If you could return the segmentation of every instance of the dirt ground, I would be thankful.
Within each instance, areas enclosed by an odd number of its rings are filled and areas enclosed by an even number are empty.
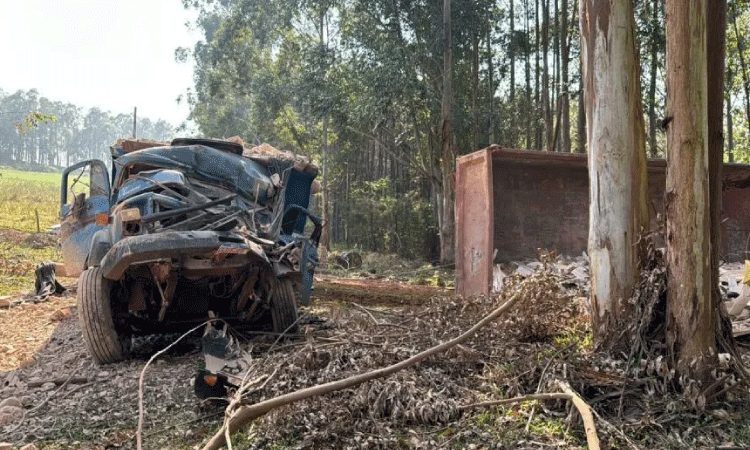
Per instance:
[[[109,448],[131,440],[137,417],[137,383],[147,355],[171,337],[166,336],[144,341],[138,347],[132,361],[105,366],[97,366],[87,354],[77,320],[74,293],[63,297],[54,297],[47,303],[25,304],[0,312],[0,327],[5,348],[0,373],[0,399],[17,398],[23,406],[23,414],[0,427],[0,440],[20,446],[28,443],[55,448]],[[197,408],[190,382],[198,363],[198,343],[194,340],[149,368],[149,377],[144,396],[152,407],[148,419],[148,430],[161,434],[163,429],[184,422],[186,427],[201,423],[202,412]],[[164,442],[183,437],[176,431],[164,434]]]
[[[566,380],[605,419],[596,421],[603,448],[746,448],[750,443],[747,395],[737,395],[697,412],[664,393],[667,382],[655,364],[633,372],[628,363],[591,354],[585,288],[563,274],[539,271],[527,277],[511,276],[503,296],[457,299],[450,289],[416,286],[380,279],[319,277],[311,307],[301,308],[301,333],[281,342],[266,334],[237,335],[253,360],[248,378],[254,381],[243,401],[250,403],[393,364],[461,334],[514,294],[523,298],[518,306],[459,346],[391,376],[272,411],[232,438],[234,449],[529,449],[586,448],[582,422],[565,401],[523,402],[499,408],[475,407],[476,403],[538,392],[554,392],[556,380]],[[132,360],[100,367],[87,355],[77,321],[74,288],[67,293],[43,303],[22,303],[0,311],[0,401],[14,399],[20,403],[16,416],[6,416],[0,424],[0,440],[19,448],[32,442],[39,448],[64,449],[134,448],[138,416],[138,379],[150,355],[175,341],[177,335],[144,337],[135,341]],[[145,372],[143,448],[190,449],[205,443],[221,426],[226,404],[201,402],[195,397],[191,382],[203,363],[198,332],[155,361]]]

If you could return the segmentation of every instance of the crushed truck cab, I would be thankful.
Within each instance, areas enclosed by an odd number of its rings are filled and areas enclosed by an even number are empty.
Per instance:
[[[62,175],[60,218],[62,252],[68,276],[80,275],[78,286],[79,318],[88,350],[97,363],[110,363],[127,358],[132,335],[173,332],[187,329],[206,320],[210,315],[238,325],[289,333],[297,331],[297,303],[309,303],[322,223],[308,208],[318,168],[307,159],[278,151],[255,153],[234,142],[202,139],[177,139],[168,144],[137,141],[120,141],[111,148],[112,169],[99,160],[84,161],[67,168]]]

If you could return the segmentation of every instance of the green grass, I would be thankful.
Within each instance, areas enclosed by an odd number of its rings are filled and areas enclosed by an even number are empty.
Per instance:
[[[735,443],[738,446],[746,446],[750,445],[750,418],[746,414],[736,413],[731,416],[731,422],[733,426],[729,428],[729,433],[731,437],[731,441]]]
[[[60,174],[49,173],[26,172],[0,167],[0,296],[8,295],[20,292],[28,292],[34,290],[34,268],[42,261],[61,261],[60,250],[53,239],[44,232],[51,226],[58,223]],[[36,235],[37,227],[36,212],[39,216],[40,235]]]
[[[6,228],[29,232],[37,232],[36,212],[39,216],[39,230],[44,231],[54,224],[58,223],[60,182],[61,178],[60,174],[48,173],[25,172],[4,168],[0,168],[0,228]]]
[[[559,445],[564,442],[566,448],[580,448],[581,437],[574,436],[564,422],[564,418],[552,417],[537,411],[529,426],[528,433],[524,430],[527,419],[533,405],[538,402],[530,401],[506,407],[493,408],[477,413],[473,418],[474,424],[478,429],[489,432],[497,432],[497,440],[511,449],[520,439],[531,439],[549,443],[551,445]]]
[[[8,295],[20,292],[28,292],[34,289],[35,268],[40,262],[49,261],[61,261],[60,251],[53,237],[48,236],[44,233],[38,234],[30,234],[8,230],[0,230],[0,296]],[[64,279],[64,283],[71,280]]]
[[[577,351],[581,353],[585,353],[590,352],[593,348],[593,332],[584,323],[576,322],[572,327],[565,330],[554,338],[555,346],[557,349],[561,349],[575,343]]]

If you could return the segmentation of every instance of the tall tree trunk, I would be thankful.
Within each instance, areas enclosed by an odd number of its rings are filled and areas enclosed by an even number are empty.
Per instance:
[[[510,82],[509,101],[511,108],[515,108],[515,55],[516,51],[514,5],[515,0],[510,0],[509,3],[510,27],[509,53],[510,63]],[[515,122],[517,115],[513,113],[512,118],[511,126],[515,129]]]
[[[534,145],[536,150],[543,150],[542,122],[543,112],[543,107],[541,102],[540,87],[540,39],[541,33],[539,15],[539,4],[540,0],[535,0],[535,59],[534,96],[535,100],[534,109],[535,112],[534,117],[535,141]]]
[[[727,147],[726,147],[729,163],[734,162],[734,154],[733,152],[734,148],[733,121],[731,103],[731,90],[728,86],[732,79],[733,75],[731,69],[727,69],[727,73],[726,80],[730,80],[725,85],[726,97],[727,137]]]
[[[554,18],[553,25],[553,73],[552,90],[550,98],[550,112],[552,120],[554,124],[552,149],[555,151],[560,151],[560,146],[559,133],[561,114],[561,76],[560,63],[561,59],[560,30],[560,25],[559,4],[558,0],[554,0],[554,10],[553,14]]]
[[[652,14],[651,21],[652,35],[650,41],[650,81],[648,97],[649,138],[649,151],[652,158],[657,158],[658,152],[656,141],[656,122],[655,99],[657,78],[658,48],[658,35],[661,27],[658,21],[658,16],[659,0],[654,0],[652,4]]]
[[[326,113],[323,120],[321,157],[322,161],[321,168],[321,188],[322,216],[324,225],[321,232],[320,242],[321,254],[321,260],[325,260],[326,255],[329,248],[329,240],[330,226],[329,221],[330,217],[329,210],[329,200],[328,196],[329,192],[327,169],[328,145],[327,135],[328,127],[328,114]]]
[[[488,80],[489,81],[488,96],[489,107],[488,128],[488,144],[495,144],[494,127],[494,93],[495,89],[494,80],[494,75],[493,54],[491,48],[492,25],[488,21],[487,40],[486,38],[487,52]]]
[[[712,300],[711,235],[708,153],[706,20],[706,0],[694,0],[686,3],[680,0],[666,0],[667,59],[667,113],[672,119],[667,128],[667,173],[665,199],[668,254],[667,319],[667,337],[669,348],[676,362],[678,372],[699,380],[709,380],[712,355],[716,355],[715,328],[715,311]]]
[[[543,67],[542,76],[542,102],[545,137],[545,146],[548,151],[554,151],[555,149],[551,148],[553,137],[553,130],[552,113],[550,104],[549,79],[549,26],[549,0],[542,0],[543,17],[542,34]]]
[[[586,119],[584,79],[583,72],[582,56],[579,60],[579,72],[581,75],[579,78],[578,112],[577,125],[577,133],[578,137],[577,142],[577,153],[586,153],[586,142],[587,138],[586,127]]]
[[[604,349],[623,349],[627,342],[621,339],[621,332],[626,328],[634,310],[629,301],[639,274],[638,265],[641,256],[640,235],[648,228],[647,183],[644,126],[640,90],[639,62],[636,46],[633,7],[630,0],[583,0],[580,6],[581,42],[586,110],[590,188],[589,251],[591,266],[591,291],[593,311],[592,315],[595,341],[598,347]]]
[[[518,119],[516,99],[515,66],[516,43],[515,36],[515,15],[514,6],[515,0],[510,0],[509,4],[510,26],[509,54],[510,62],[510,80],[509,93],[510,131],[507,136],[507,145],[514,148],[517,147],[517,127]]]
[[[712,314],[719,314],[721,295],[719,291],[719,265],[722,231],[721,223],[722,199],[722,174],[724,138],[723,131],[723,114],[726,28],[726,0],[707,0],[707,10],[706,19],[711,25],[706,32],[707,69],[707,108],[709,199],[710,229],[710,277]],[[720,330],[731,335],[731,325],[728,330]]]
[[[443,205],[442,210],[443,219],[440,234],[441,240],[441,263],[454,263],[455,247],[455,229],[453,175],[453,167],[455,163],[455,156],[452,144],[452,103],[453,99],[452,90],[452,78],[453,74],[452,59],[451,14],[451,0],[444,0],[443,9],[444,44],[443,90],[442,103],[441,148],[442,201]]]
[[[570,48],[568,40],[568,0],[562,0],[561,13],[562,11],[561,26],[561,41],[562,45],[561,66],[561,70],[562,90],[561,94],[562,108],[562,135],[561,150],[564,152],[571,152],[570,131],[570,96],[569,75],[568,71],[569,67],[569,52]]]
[[[525,82],[526,86],[525,99],[525,108],[530,111],[532,107],[531,96],[532,89],[531,82],[531,74],[530,51],[526,50],[524,55],[525,63]],[[532,147],[532,138],[533,132],[532,125],[533,121],[532,120],[533,114],[525,114],[526,138],[526,150],[530,150]],[[524,8],[525,16],[524,31],[526,36],[529,36],[529,11],[528,0],[524,0]]]
[[[321,176],[321,194],[323,227],[320,238],[321,260],[325,261],[327,256],[327,252],[330,248],[329,240],[330,238],[330,223],[329,201],[328,196],[329,194],[327,162],[328,152],[328,128],[329,114],[327,110],[323,119],[321,159],[322,159]],[[321,11],[319,17],[319,41],[322,46],[326,45],[325,36],[325,12]]]
[[[475,32],[472,37],[472,101],[472,112],[473,116],[472,125],[472,151],[479,150],[479,108],[478,104],[479,86],[479,35]]]

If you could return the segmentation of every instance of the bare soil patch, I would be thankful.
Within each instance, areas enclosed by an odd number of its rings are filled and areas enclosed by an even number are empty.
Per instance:
[[[13,370],[32,363],[37,353],[53,334],[59,322],[73,316],[75,301],[75,294],[74,289],[63,296],[51,296],[47,302],[32,304],[25,304],[0,310],[0,372]],[[6,301],[17,300],[23,298],[17,296],[6,299]]]
[[[424,285],[416,285],[387,280],[383,280],[367,278],[339,278],[327,276],[316,279],[315,288],[312,298],[327,302],[350,302],[354,301],[362,304],[386,306],[424,305],[432,298],[436,296],[444,296],[453,291],[447,289]]]

